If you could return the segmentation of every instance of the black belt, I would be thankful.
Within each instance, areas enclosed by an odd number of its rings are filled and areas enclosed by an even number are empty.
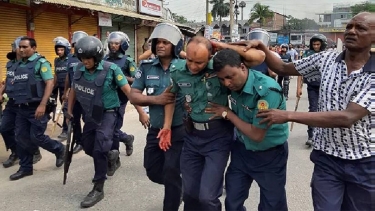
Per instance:
[[[40,104],[40,102],[33,102],[29,103],[26,103],[16,104],[16,106],[21,107],[38,107]]]
[[[113,108],[109,109],[105,109],[104,112],[105,113],[111,113],[119,111],[118,110],[118,108]]]
[[[202,123],[196,122],[193,121],[193,126],[196,130],[203,131],[220,127],[223,127],[227,122],[228,121],[224,120],[220,119],[222,120],[213,120],[206,122]]]

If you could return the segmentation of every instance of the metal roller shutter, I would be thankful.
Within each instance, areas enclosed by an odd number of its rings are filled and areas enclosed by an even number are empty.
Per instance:
[[[129,48],[126,53],[128,55],[134,59],[137,59],[134,57],[135,51],[135,35],[134,30],[135,32],[135,26],[132,24],[123,24],[120,26],[120,30],[128,35],[128,36],[130,40],[130,44]]]
[[[97,34],[98,30],[97,25],[97,18],[94,16],[86,16],[81,18],[81,16],[77,15],[72,15],[71,20],[73,22],[74,22],[72,26],[71,27],[72,33],[76,31],[83,31],[85,32],[90,36],[94,35],[92,34]]]
[[[0,7],[0,16],[3,21],[0,21],[1,36],[0,37],[0,75],[2,80],[4,80],[6,75],[6,69],[5,67],[8,60],[6,57],[7,53],[11,51],[11,43],[19,36],[27,36],[26,19],[26,11],[14,8]]]
[[[37,50],[41,55],[45,56],[47,60],[51,63],[53,69],[54,65],[54,60],[56,57],[56,52],[55,54],[53,39],[58,36],[62,36],[68,39],[69,36],[68,31],[69,25],[68,20],[68,16],[65,14],[55,13],[51,13],[47,12],[43,13],[36,17],[34,21],[35,25],[34,37],[35,37],[37,44]]]

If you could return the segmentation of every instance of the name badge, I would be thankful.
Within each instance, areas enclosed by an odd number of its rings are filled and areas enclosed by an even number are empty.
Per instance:
[[[157,79],[155,80],[159,79],[159,76],[158,75],[147,75],[147,79],[150,79],[152,80],[155,79],[153,80]]]
[[[147,93],[149,94],[153,94],[154,92],[154,88],[148,88]]]
[[[191,87],[192,86],[191,83],[186,82],[185,82],[178,83],[178,86],[181,87]]]

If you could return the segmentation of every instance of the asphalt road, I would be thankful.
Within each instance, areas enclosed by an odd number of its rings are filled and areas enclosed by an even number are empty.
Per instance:
[[[15,181],[9,181],[9,176],[17,171],[18,165],[7,169],[0,168],[0,210],[5,211],[67,211],[80,210],[80,202],[92,188],[91,180],[94,172],[92,159],[81,152],[74,156],[66,185],[62,185],[63,169],[55,167],[55,156],[42,149],[43,159],[34,166],[34,175]],[[95,206],[87,210],[114,211],[162,211],[163,187],[150,182],[146,176],[143,166],[143,149],[145,145],[145,138],[147,131],[140,125],[136,111],[130,105],[127,109],[123,130],[136,136],[134,154],[128,158],[124,153],[125,147],[121,144],[121,155],[122,166],[113,177],[109,178],[105,185],[105,198]],[[289,139],[289,155],[287,185],[287,197],[290,211],[308,211],[313,210],[309,184],[311,177],[313,166],[309,159],[309,154],[311,150],[306,148],[304,144],[307,137],[306,126],[295,124]],[[245,204],[248,210],[257,210],[259,198],[259,188],[254,183],[249,198]],[[288,109],[293,111],[295,104],[295,88],[296,84],[295,77],[291,82]],[[299,111],[307,111],[308,105],[305,89],[299,105]],[[0,140],[0,161],[5,160],[9,154],[5,149],[4,144]],[[51,126],[48,127],[47,134],[51,134]],[[56,131],[53,137],[57,136],[60,131]],[[224,200],[225,195],[220,199]]]

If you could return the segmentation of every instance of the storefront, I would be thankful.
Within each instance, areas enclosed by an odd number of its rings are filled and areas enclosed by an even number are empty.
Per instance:
[[[7,53],[11,51],[11,45],[14,40],[18,37],[27,35],[26,19],[26,10],[19,9],[15,8],[7,7],[0,5],[0,16],[3,21],[0,21],[1,36],[0,37],[0,70],[1,70],[0,74],[1,80],[5,79],[6,73],[5,75],[6,70],[5,66],[8,61],[7,56],[6,58]]]
[[[54,49],[54,44],[53,39],[59,36],[66,37],[68,40],[69,36],[69,24],[68,15],[61,13],[44,12],[40,13],[34,11],[35,18],[34,19],[34,37],[37,43],[37,50],[41,55],[45,56],[47,60],[51,63],[53,70],[54,68],[54,60],[57,56]]]
[[[88,16],[76,15],[72,15],[71,18],[71,31],[72,33],[76,31],[82,31],[86,32],[89,36],[91,36],[95,34],[98,34],[98,25],[97,16]]]

